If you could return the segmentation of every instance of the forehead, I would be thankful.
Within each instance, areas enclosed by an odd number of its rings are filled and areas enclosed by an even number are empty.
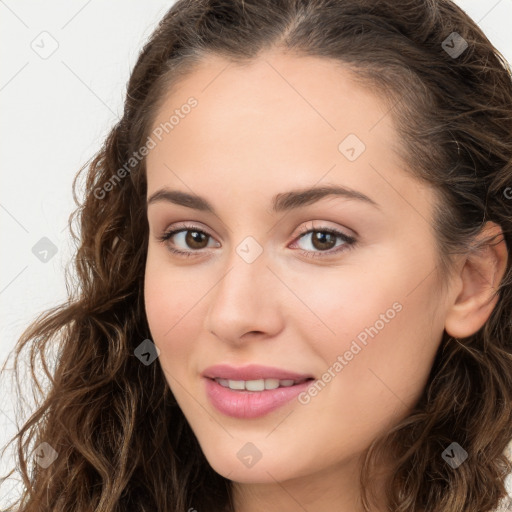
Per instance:
[[[359,83],[349,68],[329,59],[268,52],[247,64],[235,64],[217,56],[209,56],[175,86],[165,99],[154,120],[152,131],[159,130],[156,146],[147,157],[148,181],[148,196],[159,187],[172,185],[182,190],[191,189],[204,195],[223,184],[226,200],[233,194],[250,190],[262,199],[291,188],[312,186],[326,181],[361,190],[381,203],[397,199],[396,194],[421,194],[417,183],[404,171],[402,163],[394,150],[400,143],[387,102],[375,92]],[[190,98],[194,98],[195,107],[189,108]],[[390,177],[394,186],[390,187]]]
[[[278,130],[282,138],[289,133],[296,135],[317,132],[323,136],[334,136],[335,141],[348,129],[369,141],[371,133],[378,123],[380,133],[376,133],[377,138],[388,132],[392,125],[388,104],[372,90],[358,82],[355,74],[345,65],[331,59],[280,53],[265,53],[256,59],[244,64],[234,63],[216,55],[207,56],[189,73],[177,83],[167,95],[153,123],[153,128],[165,123],[176,110],[180,110],[191,96],[197,99],[199,108],[194,108],[194,118],[200,117],[205,133],[215,122],[219,129],[232,128],[241,122],[245,125],[245,131],[251,130],[251,124],[257,123],[258,130],[264,122],[269,137]],[[179,131],[177,125],[171,128],[175,135]]]

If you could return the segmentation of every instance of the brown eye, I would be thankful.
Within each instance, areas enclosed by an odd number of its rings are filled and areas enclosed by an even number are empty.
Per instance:
[[[194,252],[198,252],[208,247],[208,242],[212,237],[207,233],[193,226],[180,225],[180,227],[166,232],[158,238],[159,241],[167,245],[170,252],[185,256],[190,256],[194,255]]]
[[[331,228],[320,228],[310,229],[302,233],[294,244],[294,245],[298,245],[300,241],[310,239],[309,245],[312,247],[300,251],[304,256],[311,258],[327,256],[333,255],[351,248],[355,245],[356,239],[353,237]],[[341,244],[337,244],[337,240],[341,240]]]
[[[313,247],[319,250],[328,250],[332,248],[336,245],[336,236],[329,232],[316,231],[312,233],[311,239]]]
[[[206,247],[207,243],[208,235],[202,232],[198,231],[187,230],[182,232],[187,233],[185,237],[185,243],[188,247],[196,249],[201,249]],[[204,245],[205,239],[206,241],[206,245]]]

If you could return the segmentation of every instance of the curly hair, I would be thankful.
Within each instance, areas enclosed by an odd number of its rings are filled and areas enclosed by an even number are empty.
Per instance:
[[[476,250],[474,241],[487,220],[500,225],[509,253],[512,243],[512,76],[505,59],[464,11],[447,0],[178,0],[167,12],[143,48],[129,79],[122,118],[112,129],[99,152],[74,178],[73,193],[77,207],[68,220],[71,234],[77,246],[73,262],[76,282],[68,288],[68,301],[39,315],[20,337],[15,348],[15,368],[19,374],[21,353],[30,348],[30,376],[41,397],[34,411],[9,443],[16,442],[16,465],[23,479],[23,493],[8,511],[29,512],[100,512],[189,511],[192,503],[197,510],[233,512],[231,482],[212,470],[170,389],[159,365],[142,366],[133,351],[150,334],[144,307],[143,288],[148,236],[145,159],[133,158],[146,141],[157,112],[168,92],[209,55],[218,55],[239,64],[250,62],[262,52],[273,48],[348,65],[362,85],[383,96],[402,140],[399,152],[411,174],[434,186],[440,200],[434,222],[440,269],[448,277],[453,261],[451,255]],[[386,491],[387,509],[397,512],[482,512],[496,508],[506,495],[505,478],[512,468],[504,452],[512,436],[512,293],[510,258],[503,279],[494,292],[500,298],[481,330],[463,340],[449,337],[445,331],[421,398],[409,416],[371,444],[365,454],[360,480],[364,508],[370,510],[372,475],[382,449],[392,449],[395,464]],[[454,471],[440,456],[449,443],[458,442],[469,454],[469,460]],[[45,469],[34,462],[33,450],[44,441],[59,453],[55,461]],[[445,42],[454,32],[468,47],[458,56],[447,51]],[[44,393],[36,374],[38,357],[51,384]],[[82,201],[77,198],[77,180],[87,170]],[[47,362],[49,349],[57,350],[56,362],[51,371]],[[73,220],[79,220],[80,234],[73,232]]]

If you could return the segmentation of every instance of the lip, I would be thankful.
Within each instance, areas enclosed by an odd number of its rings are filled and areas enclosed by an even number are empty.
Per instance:
[[[291,380],[298,381],[315,377],[310,374],[301,374],[274,367],[253,364],[242,367],[235,367],[225,364],[219,364],[207,368],[200,374],[204,377],[211,379],[220,378],[230,380],[255,380],[266,379]]]
[[[211,404],[220,412],[224,415],[240,419],[250,419],[263,416],[279,408],[292,400],[314,382],[314,380],[308,380],[289,387],[281,387],[276,389],[260,391],[238,391],[232,390],[221,385],[211,378],[204,376],[203,380],[205,383],[205,392]],[[253,380],[251,379],[240,379],[243,380]]]
[[[310,374],[303,374],[275,367],[252,364],[241,367],[235,367],[225,364],[219,364],[206,368],[201,375],[205,383],[205,392],[212,405],[221,413],[228,416],[241,419],[249,419],[263,416],[291,401],[313,382],[314,376]],[[292,386],[260,391],[232,390],[219,384],[213,379],[240,380],[250,380],[271,379],[300,381]]]

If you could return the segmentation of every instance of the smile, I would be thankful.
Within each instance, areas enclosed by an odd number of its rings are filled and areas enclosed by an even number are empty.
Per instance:
[[[264,416],[292,401],[296,397],[307,389],[314,379],[310,378],[299,381],[290,380],[266,379],[243,381],[237,381],[222,379],[203,378],[206,396],[215,409],[226,416],[241,419],[251,419]]]
[[[232,380],[216,378],[215,381],[222,386],[234,390],[243,391],[243,390],[256,392],[260,391],[276,389],[282,387],[291,387],[309,379],[304,379],[296,381],[291,379],[281,380],[272,378],[255,380]]]

